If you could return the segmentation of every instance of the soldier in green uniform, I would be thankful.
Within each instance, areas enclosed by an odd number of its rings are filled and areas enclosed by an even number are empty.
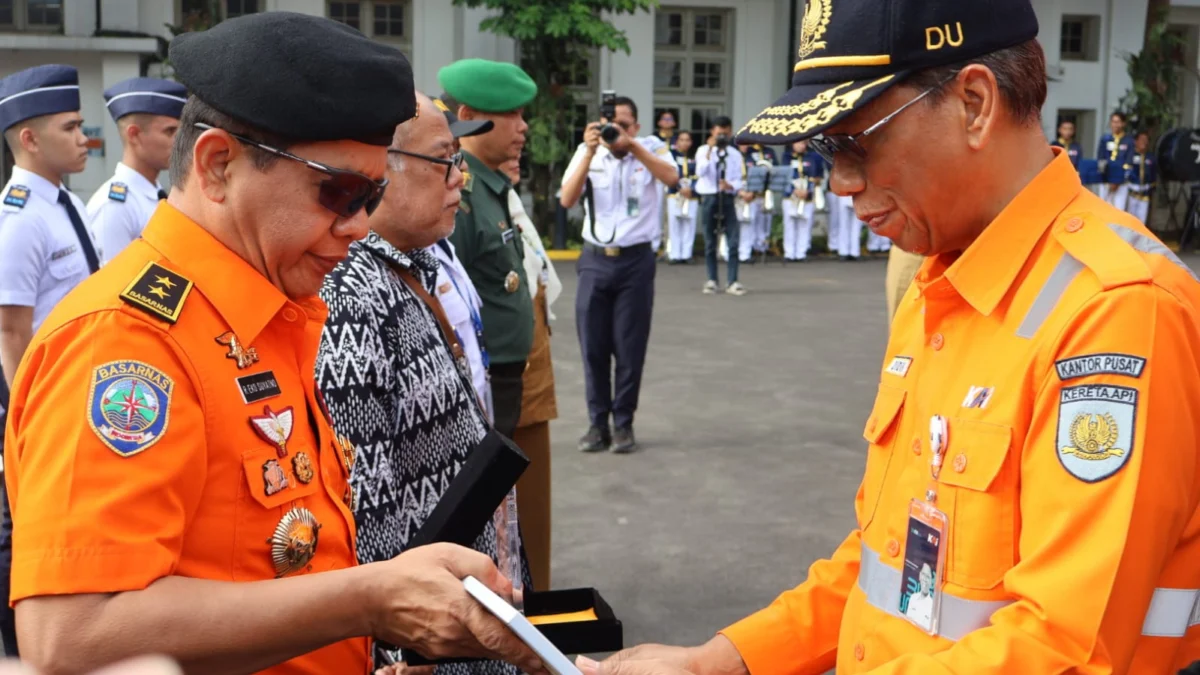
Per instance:
[[[522,378],[533,340],[534,311],[524,272],[523,262],[525,253],[520,235],[510,217],[507,205],[511,182],[498,167],[520,156],[528,127],[523,118],[523,108],[537,95],[536,83],[515,64],[467,58],[440,69],[438,79],[445,92],[442,99],[463,120],[491,120],[494,125],[490,132],[460,139],[468,174],[464,183],[461,202],[451,240],[483,302],[482,317],[488,370],[492,386],[496,429],[511,438],[521,415]]]

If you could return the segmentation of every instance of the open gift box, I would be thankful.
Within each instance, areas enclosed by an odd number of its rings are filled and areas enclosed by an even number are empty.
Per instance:
[[[449,542],[469,546],[474,542],[529,464],[529,460],[513,442],[492,430],[469,455],[463,467],[450,484],[432,513],[410,542],[410,547],[439,542]],[[608,604],[594,588],[545,591],[526,591],[524,595],[524,614],[563,654],[575,654],[617,651],[623,648],[622,625]],[[471,661],[471,659],[430,660],[406,650],[403,657],[409,666]]]

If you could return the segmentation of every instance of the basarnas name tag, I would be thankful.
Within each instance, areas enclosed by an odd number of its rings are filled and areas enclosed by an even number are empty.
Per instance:
[[[886,370],[890,374],[900,377],[905,377],[913,361],[912,357],[902,356],[895,356],[892,360]]]
[[[947,523],[946,515],[929,502],[913,499],[910,507],[901,579],[898,610],[901,616],[930,635],[938,635],[945,559]]]
[[[630,196],[627,200],[627,217],[634,218],[638,217],[640,213],[640,204],[639,199]]]

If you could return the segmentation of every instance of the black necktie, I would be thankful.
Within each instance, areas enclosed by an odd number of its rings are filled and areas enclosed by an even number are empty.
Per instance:
[[[158,190],[158,199],[161,200],[167,199],[168,195],[168,193],[164,190],[160,188]]]
[[[66,210],[86,258],[90,272],[94,274],[99,268],[99,261],[93,246],[91,238],[69,196],[65,190],[59,190],[58,201]]]

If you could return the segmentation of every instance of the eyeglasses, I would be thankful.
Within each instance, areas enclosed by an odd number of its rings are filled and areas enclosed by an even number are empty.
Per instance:
[[[378,181],[358,172],[330,167],[292,154],[264,144],[244,136],[223,130],[236,140],[275,155],[302,163],[314,170],[326,174],[329,178],[321,182],[319,187],[318,202],[327,209],[344,218],[350,218],[359,211],[365,209],[368,215],[374,212],[381,200],[388,183],[386,178]],[[218,129],[208,124],[199,122],[194,124],[196,128],[211,130]]]
[[[393,148],[389,148],[387,152],[421,159],[438,165],[442,165],[446,166],[445,182],[449,182],[451,173],[454,167],[461,167],[463,160],[463,152],[458,152],[453,154],[447,158],[440,158]]]
[[[867,154],[859,140],[873,134],[904,111],[935,91],[954,79],[960,71],[956,71],[949,77],[923,92],[893,112],[861,132],[852,135],[842,134],[823,135],[809,139],[809,147],[816,152],[828,163],[832,165],[836,154],[840,152],[849,152],[860,159],[865,159]]]

